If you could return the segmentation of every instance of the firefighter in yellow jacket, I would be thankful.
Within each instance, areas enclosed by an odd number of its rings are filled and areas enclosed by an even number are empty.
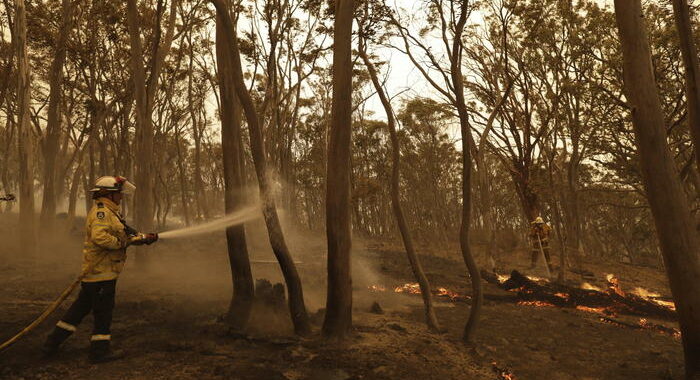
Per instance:
[[[124,194],[132,194],[136,187],[124,178],[117,176],[106,176],[98,179],[91,192],[95,203],[86,218],[86,235],[83,247],[82,271],[84,276],[81,283],[81,290],[78,297],[48,337],[42,349],[45,355],[52,355],[57,351],[61,343],[71,335],[85,316],[92,311],[94,318],[94,325],[89,354],[90,361],[94,363],[113,360],[123,356],[123,352],[110,349],[112,312],[114,306],[116,281],[125,264],[127,247],[133,245],[150,244],[158,240],[157,234],[141,234],[126,225],[119,211],[119,206]]]
[[[544,253],[546,264],[551,273],[553,271],[550,254],[549,239],[551,232],[551,227],[545,222],[541,216],[538,216],[535,220],[531,222],[531,227],[529,236],[531,241],[531,268],[535,268],[538,258]],[[540,250],[541,247],[542,253]]]

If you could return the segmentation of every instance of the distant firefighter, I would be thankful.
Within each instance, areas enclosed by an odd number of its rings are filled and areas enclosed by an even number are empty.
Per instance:
[[[549,238],[552,228],[545,222],[541,216],[538,216],[535,220],[531,222],[530,234],[529,235],[532,249],[531,252],[531,269],[535,267],[538,259],[543,252],[546,260],[546,264],[550,272],[553,272],[551,261],[549,243]]]
[[[110,349],[112,313],[115,301],[116,281],[125,264],[127,247],[131,245],[151,244],[159,239],[157,234],[142,234],[127,226],[119,211],[119,206],[124,194],[132,194],[135,190],[135,186],[123,177],[115,176],[105,176],[99,178],[91,191],[94,201],[94,205],[88,214],[86,220],[86,235],[83,247],[83,258],[82,269],[85,276],[81,283],[81,290],[78,297],[48,337],[42,349],[45,355],[49,356],[57,352],[60,345],[74,332],[84,317],[92,311],[94,318],[94,325],[89,354],[90,362],[97,363],[117,359],[123,356],[123,352]]]

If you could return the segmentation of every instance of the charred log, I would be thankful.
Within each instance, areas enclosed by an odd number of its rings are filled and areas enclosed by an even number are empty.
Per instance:
[[[608,279],[608,289],[604,291],[582,289],[551,282],[539,283],[530,279],[514,269],[508,279],[503,282],[499,281],[498,276],[482,270],[482,277],[485,281],[495,285],[505,290],[515,292],[517,302],[531,303],[538,302],[559,307],[576,308],[590,311],[594,310],[610,316],[618,314],[655,317],[670,320],[678,320],[675,310],[658,304],[633,294],[623,292],[615,278]]]

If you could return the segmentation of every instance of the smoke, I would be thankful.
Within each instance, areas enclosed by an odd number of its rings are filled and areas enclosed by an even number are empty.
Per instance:
[[[256,219],[261,216],[260,207],[256,204],[243,209],[242,209],[218,219],[194,226],[174,230],[161,233],[159,233],[159,237],[165,239],[184,238],[216,231],[221,230],[227,227],[241,224]]]

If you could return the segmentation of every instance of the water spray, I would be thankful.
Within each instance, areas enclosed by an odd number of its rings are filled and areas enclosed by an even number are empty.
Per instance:
[[[255,205],[236,211],[221,218],[211,221],[193,226],[178,229],[164,232],[158,234],[159,239],[172,239],[188,237],[217,231],[227,227],[242,224],[257,218],[261,215],[260,209],[258,205]]]

